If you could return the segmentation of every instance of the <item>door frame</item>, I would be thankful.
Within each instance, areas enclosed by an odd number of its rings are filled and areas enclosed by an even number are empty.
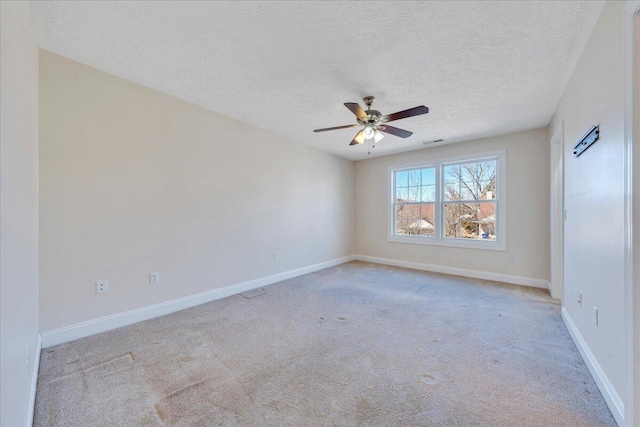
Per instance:
[[[640,388],[640,370],[633,368],[638,361],[635,352],[635,348],[640,348],[640,303],[636,302],[636,292],[640,292],[640,271],[634,271],[634,213],[633,209],[634,197],[640,197],[640,190],[633,187],[634,163],[633,155],[634,147],[633,139],[634,133],[634,15],[640,12],[640,0],[628,0],[624,10],[623,24],[624,30],[624,132],[625,142],[624,146],[625,212],[624,231],[625,249],[625,344],[626,350],[625,361],[626,381],[625,404],[625,426],[634,426],[640,424],[640,406],[635,402],[634,395]],[[640,222],[636,219],[636,228]],[[636,164],[640,159],[635,159]],[[635,31],[640,31],[639,27]]]
[[[551,269],[550,286],[549,290],[552,298],[561,300],[562,305],[564,306],[564,224],[565,217],[564,202],[564,120],[553,135],[550,140],[551,172],[551,186],[550,215],[551,237],[550,241],[551,247]]]

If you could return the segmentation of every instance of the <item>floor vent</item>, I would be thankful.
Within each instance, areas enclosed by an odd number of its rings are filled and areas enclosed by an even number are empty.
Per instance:
[[[255,298],[259,296],[267,294],[267,290],[264,288],[259,288],[253,290],[241,293],[239,295],[248,300]]]

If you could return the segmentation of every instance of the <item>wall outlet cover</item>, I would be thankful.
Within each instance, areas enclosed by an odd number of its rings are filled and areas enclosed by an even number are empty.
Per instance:
[[[100,281],[96,281],[96,294],[104,293],[108,292],[108,281],[106,280],[98,280]]]
[[[160,279],[159,272],[154,272],[149,274],[149,283],[153,285],[154,284],[158,284],[160,283]]]
[[[578,295],[578,301],[580,305],[581,308],[583,305],[583,296],[582,292],[579,292]]]

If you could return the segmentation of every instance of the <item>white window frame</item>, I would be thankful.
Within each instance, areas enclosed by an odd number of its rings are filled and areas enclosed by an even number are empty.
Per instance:
[[[388,166],[388,189],[389,193],[388,204],[388,241],[391,242],[454,247],[501,251],[506,251],[506,226],[507,222],[506,207],[506,150],[493,151],[406,164]],[[477,162],[496,159],[496,240],[475,240],[459,238],[444,238],[444,229],[443,206],[445,202],[443,180],[444,166],[455,164]],[[434,236],[412,235],[395,235],[395,224],[396,216],[394,207],[396,194],[394,178],[397,171],[420,169],[421,168],[436,167],[435,179],[436,194],[434,218],[435,225]]]

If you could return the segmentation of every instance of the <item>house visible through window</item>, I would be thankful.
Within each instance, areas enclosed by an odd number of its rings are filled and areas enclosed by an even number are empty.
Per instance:
[[[447,165],[443,167],[444,181],[444,238],[485,239],[495,240],[496,204],[495,200],[496,192],[496,169],[497,161],[493,159],[484,161]]]
[[[434,162],[429,165],[391,168],[392,188],[392,203],[390,227],[390,241],[472,247],[504,250],[504,205],[504,194],[500,193],[504,186],[502,175],[504,167],[505,156],[504,151],[490,155]]]
[[[397,172],[395,177],[396,187],[396,200],[395,204],[396,220],[396,235],[415,235],[434,236],[436,191],[435,180],[435,168],[431,167],[427,168],[401,171]]]

